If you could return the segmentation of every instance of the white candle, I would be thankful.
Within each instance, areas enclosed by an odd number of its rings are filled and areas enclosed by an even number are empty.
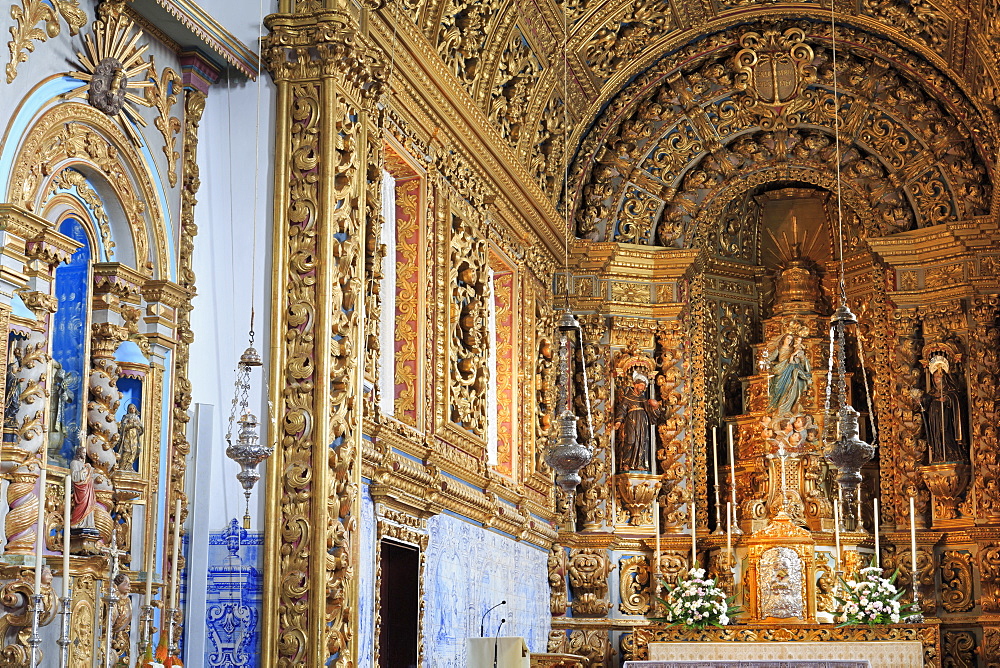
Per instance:
[[[721,482],[719,477],[718,466],[717,441],[717,427],[713,427],[712,438],[713,471],[716,484],[718,486]]]
[[[697,567],[697,554],[696,531],[696,517],[695,502],[693,498],[692,499],[689,506],[690,512],[691,536],[691,567],[692,569]],[[692,489],[692,496],[694,492]]]
[[[875,557],[874,562],[876,566],[880,566],[880,555],[879,532],[879,525],[880,521],[879,516],[879,499],[875,497],[873,504],[873,522],[874,544]]]
[[[911,579],[915,593],[917,589],[917,579],[918,575],[917,566],[917,553],[916,536],[915,513],[915,501],[912,495],[909,499],[910,525],[911,533]]]
[[[833,504],[835,531],[836,557],[836,567],[838,571],[840,569],[841,559],[840,523],[840,519],[839,504],[838,500],[834,500]]]
[[[70,555],[71,547],[70,536],[71,532],[70,528],[71,514],[72,484],[71,475],[67,473],[64,479],[64,519],[63,552],[62,559],[63,569],[63,575],[62,598],[69,598],[70,592],[69,588],[70,578]]]
[[[654,508],[653,506],[654,518],[655,547],[654,560],[654,574],[659,574],[661,548],[660,525],[660,505],[658,496],[654,498]]]
[[[152,596],[153,574],[155,566],[155,555],[156,537],[155,522],[150,524],[153,527],[151,544],[147,550],[145,571],[146,569],[146,579],[145,588],[144,605],[148,606],[152,605]]]
[[[170,600],[170,605],[171,609],[177,609],[177,597],[178,583],[180,576],[179,562],[180,546],[181,501],[178,497],[175,502],[175,518],[173,530],[173,541],[172,578]]]
[[[736,462],[734,454],[735,435],[733,423],[729,423],[728,427],[729,433],[729,450],[730,472],[731,500],[733,507],[733,517],[735,521],[737,507],[736,486],[736,478],[735,474]]]
[[[38,508],[36,538],[36,548],[35,552],[36,562],[34,576],[34,594],[37,595],[41,594],[42,586],[42,572],[44,560],[43,552],[44,546],[45,510],[45,493],[47,473],[47,469],[44,462],[40,462],[41,468],[39,477]]]

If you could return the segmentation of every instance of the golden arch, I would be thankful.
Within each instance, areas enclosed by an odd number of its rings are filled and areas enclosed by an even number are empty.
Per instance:
[[[18,207],[41,214],[49,197],[64,171],[71,168],[99,178],[111,191],[127,226],[134,252],[136,270],[151,278],[170,278],[170,266],[167,224],[148,166],[124,132],[103,113],[85,104],[67,102],[53,107],[44,113],[27,132],[17,153],[7,194],[8,201]]]

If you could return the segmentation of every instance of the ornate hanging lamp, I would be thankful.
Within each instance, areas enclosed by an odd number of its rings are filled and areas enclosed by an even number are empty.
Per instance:
[[[244,529],[250,529],[250,496],[253,488],[260,478],[259,465],[273,454],[273,447],[265,442],[261,442],[258,431],[259,425],[257,417],[251,412],[249,407],[250,375],[253,368],[262,366],[261,357],[253,346],[254,332],[250,330],[250,344],[241,356],[238,364],[234,395],[226,439],[229,444],[225,454],[242,466],[236,476],[243,488],[246,501],[246,508],[244,518]],[[239,425],[236,440],[232,437],[234,423]]]
[[[245,529],[250,529],[250,498],[253,488],[261,477],[258,467],[275,452],[273,447],[260,439],[258,418],[250,411],[249,398],[251,384],[250,375],[253,368],[262,366],[261,356],[254,347],[254,309],[256,282],[257,200],[255,196],[253,207],[253,232],[251,256],[250,319],[248,346],[241,356],[237,366],[235,389],[226,437],[228,445],[226,455],[240,465],[241,469],[236,476],[243,488],[246,504],[243,524]],[[254,181],[258,182],[260,169],[260,126],[262,61],[258,56],[256,103],[255,162]],[[261,44],[263,24],[263,1],[259,5],[258,44]],[[236,440],[232,440],[234,423],[239,425]]]
[[[832,65],[836,167],[838,242],[838,305],[831,319],[829,356],[823,434],[826,459],[838,469],[837,481],[843,499],[847,500],[843,507],[845,519],[849,520],[855,516],[853,500],[862,480],[861,469],[874,455],[875,447],[859,438],[859,413],[849,402],[846,362],[847,328],[857,325],[857,319],[847,305],[844,263],[844,239],[842,215],[838,85],[837,74],[836,23],[831,6]],[[859,344],[858,349],[861,359],[861,370],[864,375],[863,349]],[[865,390],[867,393],[867,381],[865,377]]]
[[[572,312],[569,305],[569,240],[572,233],[568,181],[568,37],[567,8],[563,6],[564,41],[563,46],[563,177],[563,205],[565,217],[564,259],[565,293],[565,308],[557,328],[557,338],[559,345],[558,377],[557,381],[558,397],[555,407],[555,436],[546,453],[545,461],[556,473],[556,484],[567,493],[572,493],[582,480],[579,471],[593,459],[593,452],[588,444],[593,432],[586,364],[583,358],[583,336],[579,320]],[[585,406],[587,436],[584,442],[580,440],[577,426],[578,418],[573,405],[576,395],[582,395]],[[580,353],[579,375],[576,374],[577,357]]]
[[[578,472],[592,460],[593,453],[590,447],[580,441],[577,426],[578,418],[573,408],[573,400],[579,390],[586,406],[587,433],[592,435],[592,425],[589,395],[585,364],[581,362],[580,387],[575,386],[576,351],[582,351],[582,330],[578,320],[568,308],[563,313],[558,328],[559,345],[558,386],[558,398],[555,408],[555,421],[556,435],[547,452],[545,461],[555,471],[557,486],[570,493],[582,482]]]

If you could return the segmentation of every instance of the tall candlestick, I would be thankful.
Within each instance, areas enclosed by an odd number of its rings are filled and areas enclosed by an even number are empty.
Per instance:
[[[658,575],[660,566],[661,543],[660,530],[660,504],[658,496],[654,500],[654,521],[655,543],[654,566],[653,565],[654,575]]]
[[[840,528],[840,516],[839,501],[834,499],[833,506],[834,514],[835,534],[836,556],[836,569],[839,570],[841,563],[841,551]]]
[[[712,451],[714,484],[714,492],[716,528],[712,535],[721,535],[724,531],[720,500],[720,494],[721,480],[719,475],[718,458],[717,427],[713,426],[712,435]]]
[[[68,598],[70,590],[69,586],[70,580],[70,553],[71,549],[70,534],[72,487],[72,482],[71,475],[67,474],[65,477],[64,482],[63,544],[62,567],[63,575],[62,598]]]
[[[692,499],[689,506],[690,512],[691,536],[691,568],[693,569],[697,567],[697,550],[696,527],[696,517],[695,502],[693,498]]]
[[[916,535],[915,512],[915,501],[913,496],[909,496],[909,503],[910,522],[911,538],[911,577],[913,585],[914,599],[914,603],[916,603],[917,583],[918,574],[917,567],[917,550]]]
[[[732,506],[731,502],[727,502],[726,506],[727,524],[727,531],[726,533],[727,541],[726,545],[730,568],[735,565],[735,561],[732,546]]]
[[[175,508],[173,532],[172,583],[171,581],[170,604],[171,609],[176,609],[177,605],[177,587],[180,576],[179,562],[180,544],[181,501],[178,497],[175,502]]]
[[[735,451],[735,439],[734,424],[730,422],[728,426],[729,440],[730,484],[731,490],[732,516],[732,531],[737,534],[742,533],[737,523],[737,510],[738,508],[736,490],[736,460],[734,455]]]
[[[36,596],[41,594],[42,590],[42,572],[44,561],[43,551],[44,547],[45,519],[45,494],[47,474],[47,469],[44,462],[40,462],[41,469],[38,480],[39,482],[37,524],[35,554],[36,562],[34,576],[34,589],[33,591]]]
[[[880,521],[879,516],[879,499],[875,498],[873,502],[873,522],[874,544],[874,552],[875,550],[874,560],[875,566],[880,566],[880,553],[879,530],[879,525]]]

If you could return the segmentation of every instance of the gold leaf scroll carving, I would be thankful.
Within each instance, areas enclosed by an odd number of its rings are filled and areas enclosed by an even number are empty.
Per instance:
[[[785,129],[799,124],[798,114],[809,106],[811,100],[805,88],[816,80],[816,69],[812,64],[814,56],[812,48],[805,42],[805,34],[800,28],[790,28],[782,32],[771,28],[760,33],[748,32],[741,37],[740,44],[743,48],[734,57],[734,88],[747,92],[747,97],[738,103],[749,109],[754,108],[763,115],[760,124],[764,130]]]
[[[180,154],[176,149],[176,135],[181,131],[181,124],[178,118],[170,116],[170,111],[176,102],[178,94],[182,91],[182,79],[171,67],[164,67],[156,84],[145,88],[144,95],[151,106],[157,109],[159,115],[154,122],[156,128],[160,131],[164,141],[163,152],[166,156],[168,179],[171,186],[176,186],[178,178],[176,166]],[[150,55],[149,68],[151,77],[156,81],[154,56]]]
[[[621,597],[619,609],[622,613],[632,615],[643,615],[650,609],[650,594],[649,590],[650,578],[650,571],[649,564],[645,557],[639,556],[633,556],[622,559],[619,563],[620,593]]]
[[[608,579],[612,566],[605,549],[581,548],[570,551],[568,575],[573,595],[572,608],[575,616],[605,616],[612,607],[608,597]]]
[[[981,548],[979,552],[979,564],[982,588],[982,596],[980,602],[983,611],[989,613],[1000,612],[1000,544],[990,544]]]
[[[27,61],[29,52],[35,51],[33,41],[45,41],[50,37],[54,38],[60,33],[60,27],[53,8],[42,0],[23,0],[22,5],[11,5],[10,14],[15,23],[9,30],[12,38],[8,43],[8,47],[10,54],[10,60],[6,66],[6,80],[9,85],[16,79],[18,65]],[[37,27],[39,23],[45,21],[45,30]]]
[[[560,616],[565,615],[568,603],[566,579],[567,571],[567,560],[566,553],[562,546],[555,544],[550,551],[547,561],[548,579],[550,590],[550,613],[554,616]]]
[[[968,631],[945,631],[942,635],[943,668],[975,668],[976,664],[975,656],[976,644],[974,633]]]
[[[973,592],[973,576],[972,555],[967,552],[955,550],[946,550],[942,553],[940,566],[942,586],[941,594],[942,604],[946,612],[964,612],[972,609],[974,605]]]
[[[451,266],[452,334],[450,352],[451,398],[450,419],[479,437],[484,435],[486,427],[486,389],[488,384],[486,360],[489,347],[486,334],[487,312],[487,275],[486,242],[470,224],[456,215],[452,215]]]

